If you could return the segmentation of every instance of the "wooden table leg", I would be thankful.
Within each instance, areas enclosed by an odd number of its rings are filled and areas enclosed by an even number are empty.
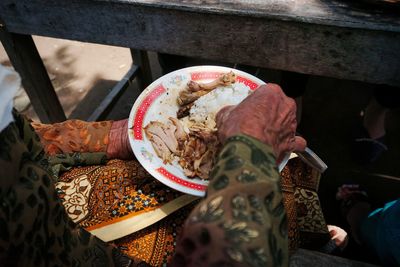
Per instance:
[[[147,51],[133,49],[129,49],[131,50],[131,55],[133,60],[133,64],[139,66],[139,73],[136,78],[137,78],[138,83],[140,90],[144,90],[152,81],[152,77],[150,65],[147,53]]]
[[[0,20],[0,39],[14,68],[21,76],[24,88],[29,97],[35,111],[40,119],[44,123],[49,123],[58,122],[66,120],[66,117],[47,72],[31,36],[13,33],[8,32]]]

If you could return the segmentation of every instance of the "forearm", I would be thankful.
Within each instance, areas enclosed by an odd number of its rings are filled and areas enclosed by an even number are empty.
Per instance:
[[[132,153],[129,142],[127,128],[128,120],[93,122],[86,122],[78,120],[68,120],[61,123],[49,124],[31,123],[39,137],[46,153],[50,155],[73,153],[89,153],[96,152],[105,153],[108,159],[116,158],[123,159],[128,159],[132,158]]]
[[[32,123],[32,125],[39,136],[46,153],[50,155],[78,152],[106,152],[109,144],[109,135],[112,125],[112,121],[94,122],[86,122],[79,120],[68,120],[60,123],[50,124]]]
[[[288,244],[286,228],[287,226],[286,215],[282,201],[282,196],[279,186],[279,174],[275,165],[275,160],[271,148],[248,136],[240,135],[229,138],[212,172],[206,198],[201,201],[191,214],[185,224],[183,234],[177,247],[177,252],[174,259],[174,264],[183,261],[189,266],[195,266],[228,263],[234,266],[288,266]]]

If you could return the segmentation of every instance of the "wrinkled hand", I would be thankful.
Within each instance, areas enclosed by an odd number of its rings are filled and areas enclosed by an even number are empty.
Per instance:
[[[134,157],[129,141],[128,130],[128,121],[126,118],[125,120],[113,121],[109,135],[109,144],[107,148],[107,156],[110,160],[111,158],[126,159],[133,159]]]
[[[303,151],[306,146],[306,141],[301,137],[295,135],[297,125],[296,118],[296,105],[293,99],[287,97],[278,85],[275,84],[261,85],[257,90],[236,106],[231,106],[225,107],[219,111],[216,117],[219,139],[223,144],[227,138],[239,134],[245,134],[258,139],[266,144],[271,145],[276,157],[278,163],[284,158],[285,154],[294,151]]]

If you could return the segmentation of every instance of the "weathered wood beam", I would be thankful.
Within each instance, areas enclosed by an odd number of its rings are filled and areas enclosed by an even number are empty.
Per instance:
[[[0,39],[5,49],[12,64],[17,72],[21,75],[23,87],[28,95],[36,113],[43,123],[49,123],[58,122],[66,120],[65,114],[52,85],[45,67],[42,61],[31,36],[27,35],[8,32],[3,24],[0,28]]]
[[[69,1],[13,0],[2,0],[0,4],[0,14],[7,23],[10,31],[25,34],[33,34],[127,47],[135,49],[161,52],[223,61],[324,76],[400,86],[400,31],[396,30],[396,23],[388,24],[388,30],[384,30],[385,21],[372,27],[362,28],[362,18],[358,22],[357,27],[334,26],[334,20],[330,20],[331,25],[311,23],[305,19],[295,21],[272,16],[265,16],[249,14],[234,15],[229,13],[201,12],[199,7],[194,12],[188,8],[175,9],[135,3],[145,1],[105,1],[73,0]]]
[[[362,262],[356,261],[351,260],[331,255],[309,250],[299,249],[291,256],[289,267],[308,267],[313,266],[318,267],[316,266],[333,267],[378,267],[378,266]]]
[[[144,90],[152,81],[152,77],[150,64],[149,61],[147,52],[142,50],[130,49],[133,62],[133,64],[137,65],[139,68],[139,75],[136,76],[139,87],[140,90]]]

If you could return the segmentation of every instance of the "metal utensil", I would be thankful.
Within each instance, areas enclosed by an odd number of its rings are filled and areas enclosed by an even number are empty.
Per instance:
[[[307,164],[312,167],[316,169],[321,173],[323,173],[328,167],[310,148],[306,147],[305,151],[301,152],[295,152],[298,156],[301,159]]]

